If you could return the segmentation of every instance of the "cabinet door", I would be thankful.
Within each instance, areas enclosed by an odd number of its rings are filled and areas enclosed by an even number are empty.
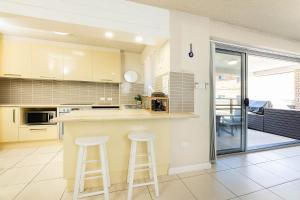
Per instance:
[[[13,142],[18,140],[18,134],[20,115],[20,111],[19,107],[0,107],[0,142]]]
[[[120,52],[99,51],[93,51],[92,56],[93,76],[93,80],[99,82],[121,82],[121,57]]]
[[[30,42],[24,39],[10,38],[6,37],[1,39],[0,42],[0,74],[1,76],[10,77],[31,78],[30,53]]]
[[[92,72],[91,59],[91,52],[88,50],[79,49],[71,48],[65,48],[63,52],[64,68],[64,79],[67,80],[91,81],[93,80]]]
[[[63,50],[61,47],[52,45],[42,44],[32,44],[31,49],[32,66],[31,64],[32,72],[32,76],[33,78],[50,79],[63,79]]]

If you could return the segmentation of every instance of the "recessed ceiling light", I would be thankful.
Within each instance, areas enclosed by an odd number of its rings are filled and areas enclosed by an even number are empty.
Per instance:
[[[143,41],[144,40],[142,36],[136,36],[135,39],[135,41],[139,43]]]
[[[54,34],[59,35],[65,36],[70,35],[70,33],[64,32],[53,31]]]
[[[239,62],[236,60],[232,60],[227,62],[229,63],[227,64],[231,65],[235,65]]]
[[[108,31],[109,32],[105,32],[105,37],[110,39],[114,37],[114,34],[113,33]]]

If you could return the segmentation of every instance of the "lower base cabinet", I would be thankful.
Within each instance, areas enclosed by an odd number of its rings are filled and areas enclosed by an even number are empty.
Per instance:
[[[19,130],[19,141],[28,141],[41,140],[45,140],[58,139],[58,126],[56,125],[41,125],[39,126],[28,126],[20,127]]]

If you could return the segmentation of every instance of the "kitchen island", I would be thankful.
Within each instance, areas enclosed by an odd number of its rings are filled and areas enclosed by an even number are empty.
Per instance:
[[[112,184],[117,183],[126,183],[130,146],[130,142],[127,136],[131,131],[146,130],[156,134],[155,147],[158,175],[166,175],[168,172],[170,161],[170,152],[171,120],[177,120],[198,117],[191,113],[180,113],[176,114],[160,113],[151,113],[145,110],[86,110],[84,111],[74,111],[70,113],[54,119],[54,122],[64,122],[64,136],[63,140],[64,158],[64,177],[67,181],[67,187],[68,191],[72,191],[74,182],[78,148],[74,142],[76,138],[80,137],[108,135],[109,136],[109,140],[107,144],[107,149],[109,164],[110,175]],[[97,148],[91,148],[88,152],[88,159],[92,159],[99,158]],[[98,182],[93,180],[86,183],[87,188],[98,185]],[[142,179],[147,177],[146,173],[136,173],[136,179]],[[144,146],[138,146],[138,151],[145,151]],[[92,168],[97,166],[86,166]]]

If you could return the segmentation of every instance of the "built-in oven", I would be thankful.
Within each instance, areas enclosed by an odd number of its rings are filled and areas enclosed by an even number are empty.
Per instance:
[[[31,125],[43,125],[54,124],[56,123],[52,123],[51,120],[52,119],[56,117],[56,111],[27,111],[26,113],[25,122],[26,124]]]

